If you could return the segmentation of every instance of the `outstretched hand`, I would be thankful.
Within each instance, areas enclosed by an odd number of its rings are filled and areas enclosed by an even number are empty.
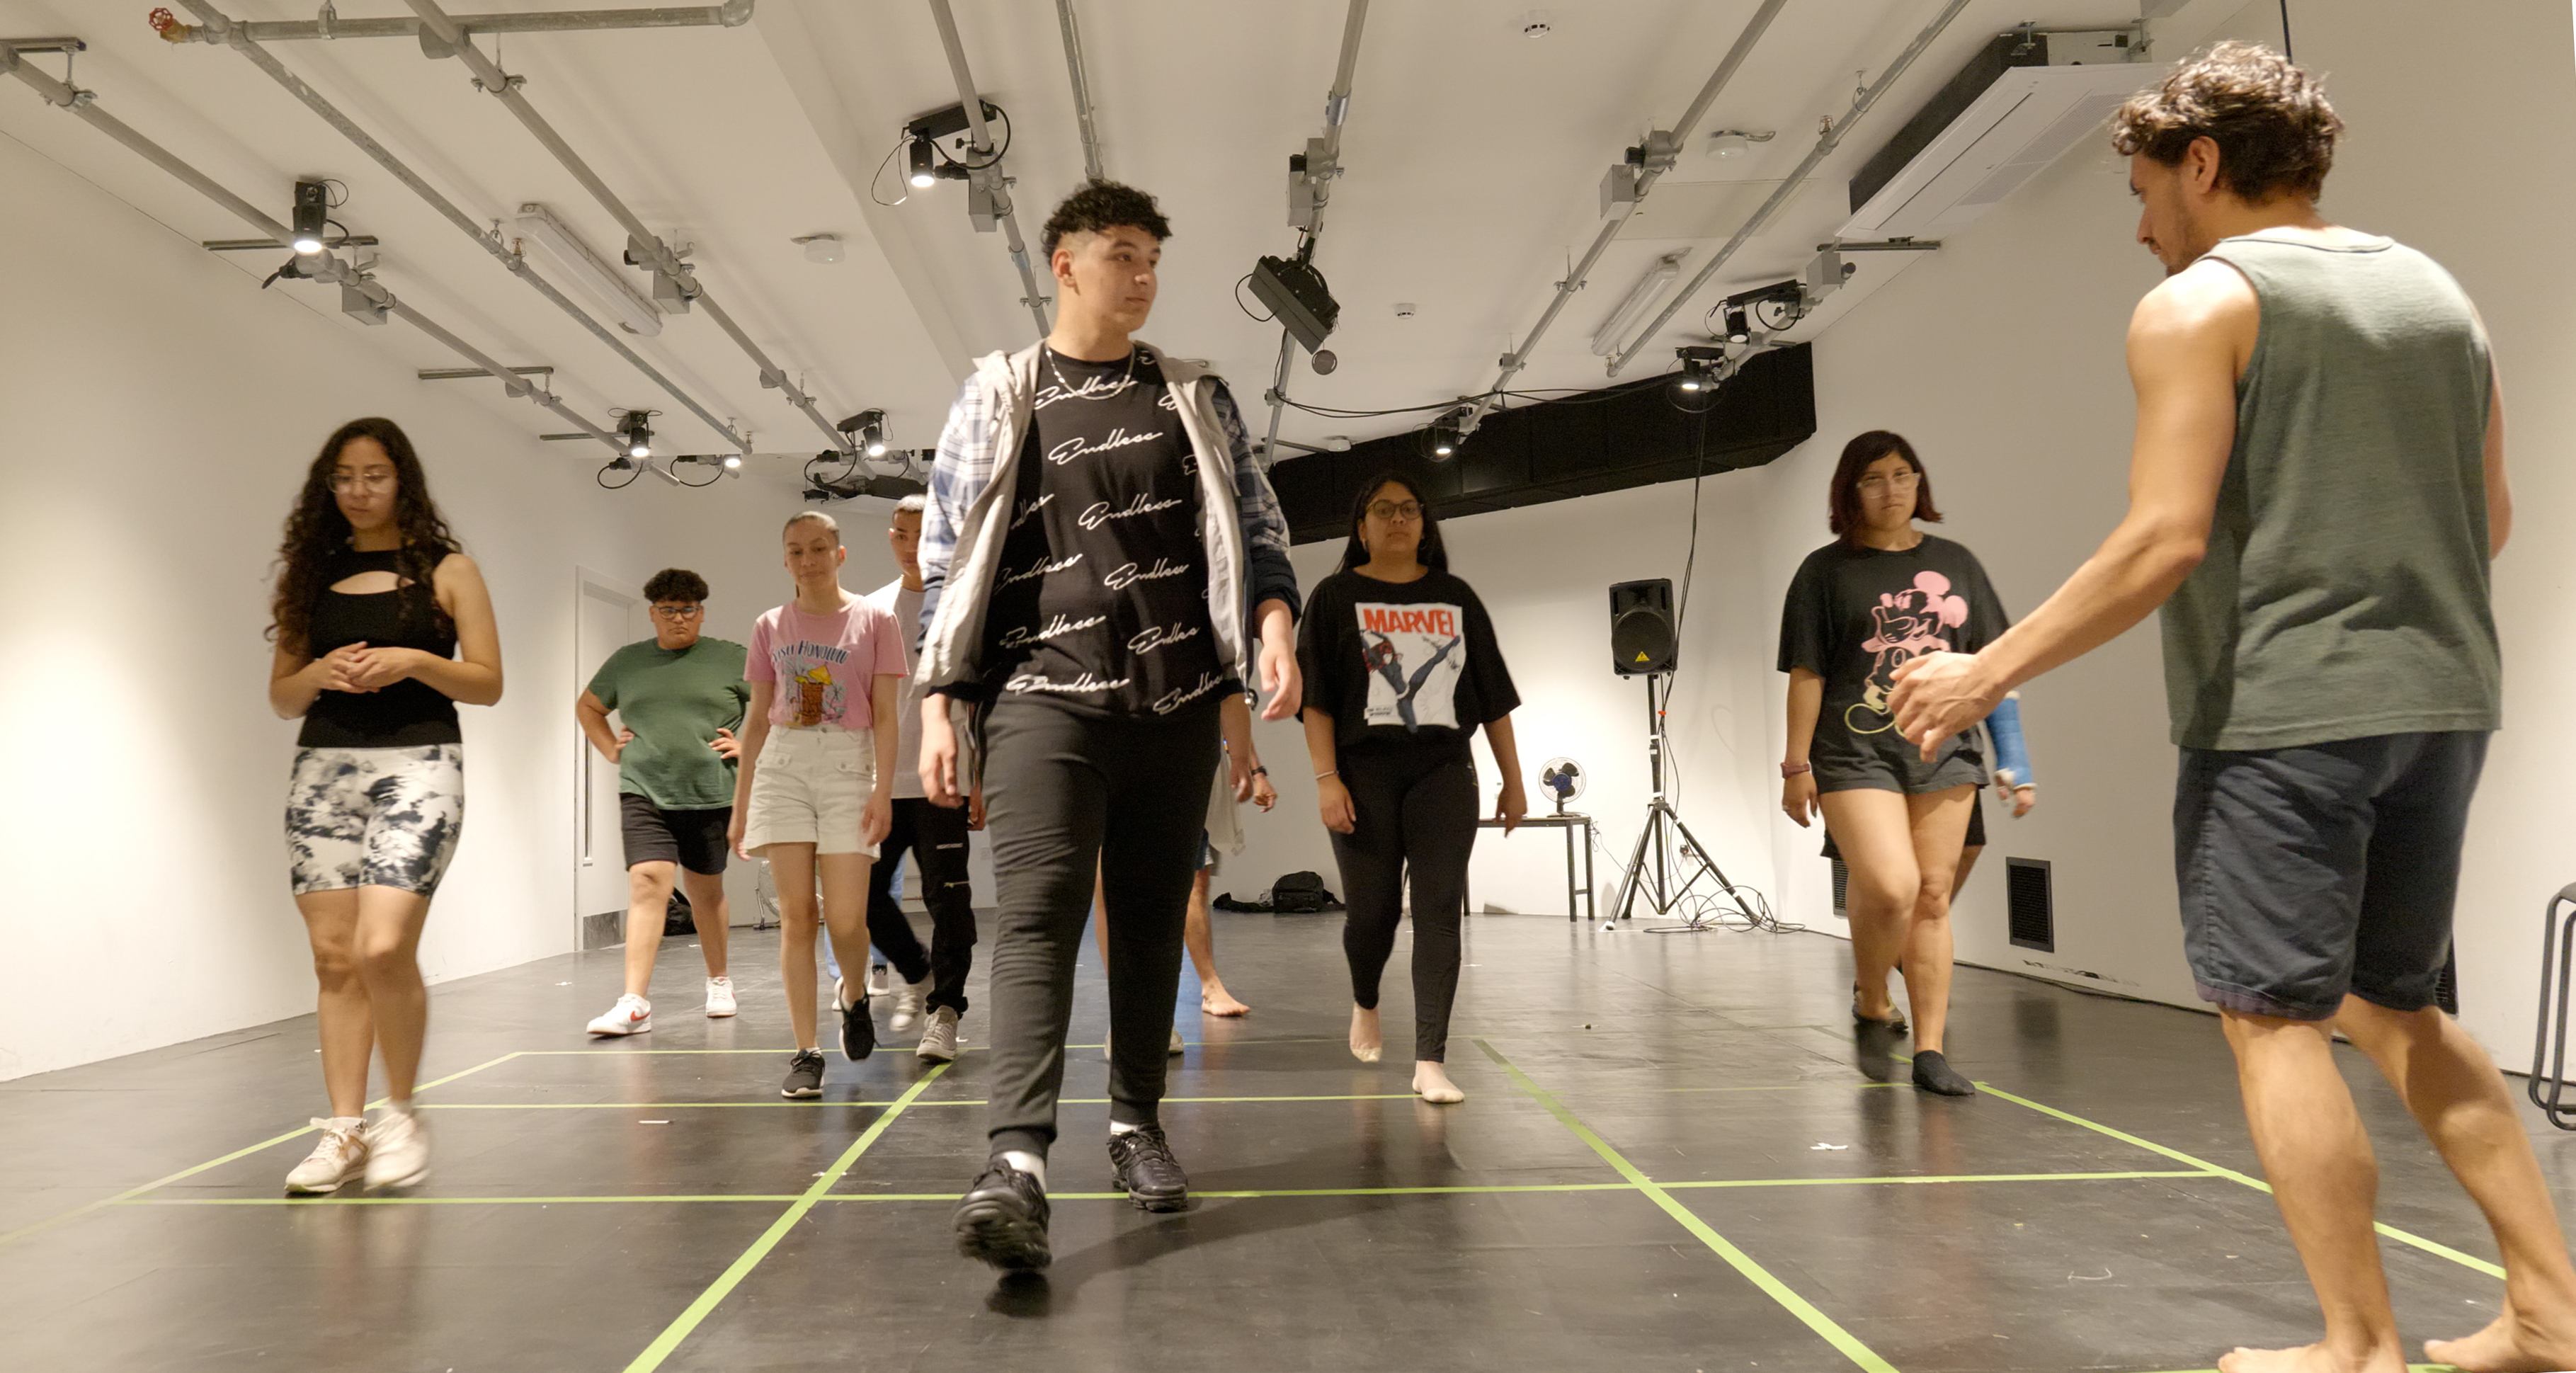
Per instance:
[[[1900,736],[1917,746],[1924,761],[1933,761],[1942,742],[1971,728],[1991,714],[2004,697],[2007,686],[1988,681],[1976,655],[1941,652],[1922,655],[1896,666],[1890,706]]]

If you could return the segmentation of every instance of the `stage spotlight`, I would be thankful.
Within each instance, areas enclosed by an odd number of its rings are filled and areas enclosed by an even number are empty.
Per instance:
[[[908,140],[909,184],[915,188],[930,188],[937,181],[937,171],[934,160],[934,145],[928,137],[915,135]]]
[[[621,421],[618,431],[625,444],[628,457],[636,459],[650,458],[652,434],[649,424],[649,411],[635,410],[627,412]]]
[[[743,465],[743,460],[741,454],[729,454],[724,457],[723,466],[729,470],[739,470]]]
[[[1734,344],[1746,344],[1751,341],[1752,333],[1747,305],[1730,304],[1725,307],[1723,336],[1727,342]]]
[[[884,457],[889,450],[885,439],[886,413],[881,409],[871,407],[837,422],[835,428],[846,436],[870,458]]]
[[[297,180],[293,205],[291,247],[300,255],[320,254],[324,247],[323,236],[328,220],[329,196],[327,183],[319,178]]]
[[[1708,346],[1687,346],[1675,349],[1682,368],[1669,385],[1668,401],[1687,413],[1702,414],[1714,407],[1720,385],[1724,378],[1725,357],[1723,348]]]
[[[1425,457],[1435,462],[1445,462],[1454,457],[1464,440],[1461,423],[1456,412],[1450,412],[1433,421],[1422,433],[1421,448]]]

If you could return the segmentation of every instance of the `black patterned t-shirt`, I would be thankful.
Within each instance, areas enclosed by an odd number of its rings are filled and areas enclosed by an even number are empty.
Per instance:
[[[1030,431],[1024,441],[1000,564],[986,615],[983,651],[987,685],[999,695],[1051,700],[1068,707],[1114,714],[1159,715],[1214,698],[1234,684],[1216,649],[1209,613],[1196,458],[1157,360],[1140,346],[1115,363],[1092,363],[1041,350]]]

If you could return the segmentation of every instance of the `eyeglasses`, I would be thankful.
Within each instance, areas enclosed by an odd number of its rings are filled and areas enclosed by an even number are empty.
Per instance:
[[[1402,521],[1409,522],[1419,521],[1423,515],[1423,507],[1419,502],[1407,500],[1403,502],[1377,501],[1370,504],[1365,512],[1371,517],[1390,522]]]
[[[328,478],[329,488],[336,493],[357,489],[372,491],[382,491],[393,486],[397,477],[394,472],[386,470],[360,473],[334,472]]]
[[[651,614],[658,618],[675,622],[697,619],[703,615],[703,606],[698,604],[672,606],[658,605],[651,607]]]

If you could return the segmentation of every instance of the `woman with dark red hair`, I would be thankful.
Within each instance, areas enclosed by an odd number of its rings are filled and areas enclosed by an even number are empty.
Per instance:
[[[1964,1097],[1975,1090],[1942,1054],[1953,953],[1948,903],[1979,790],[1992,763],[1970,735],[1949,740],[1930,763],[1895,730],[1888,699],[1897,665],[1931,652],[1973,652],[2004,632],[2009,623],[1978,559],[1962,545],[1919,531],[1915,522],[1941,522],[1921,461],[1903,436],[1872,430],[1846,445],[1831,481],[1828,516],[1836,541],[1810,554],[1792,581],[1784,607],[1778,667],[1790,674],[1782,809],[1803,828],[1820,812],[1849,869],[1846,906],[1857,971],[1852,1014],[1863,1033],[1900,1034],[1907,1028],[1888,991],[1889,972],[1902,967],[1914,1019],[1913,1081],[1923,1090]]]

